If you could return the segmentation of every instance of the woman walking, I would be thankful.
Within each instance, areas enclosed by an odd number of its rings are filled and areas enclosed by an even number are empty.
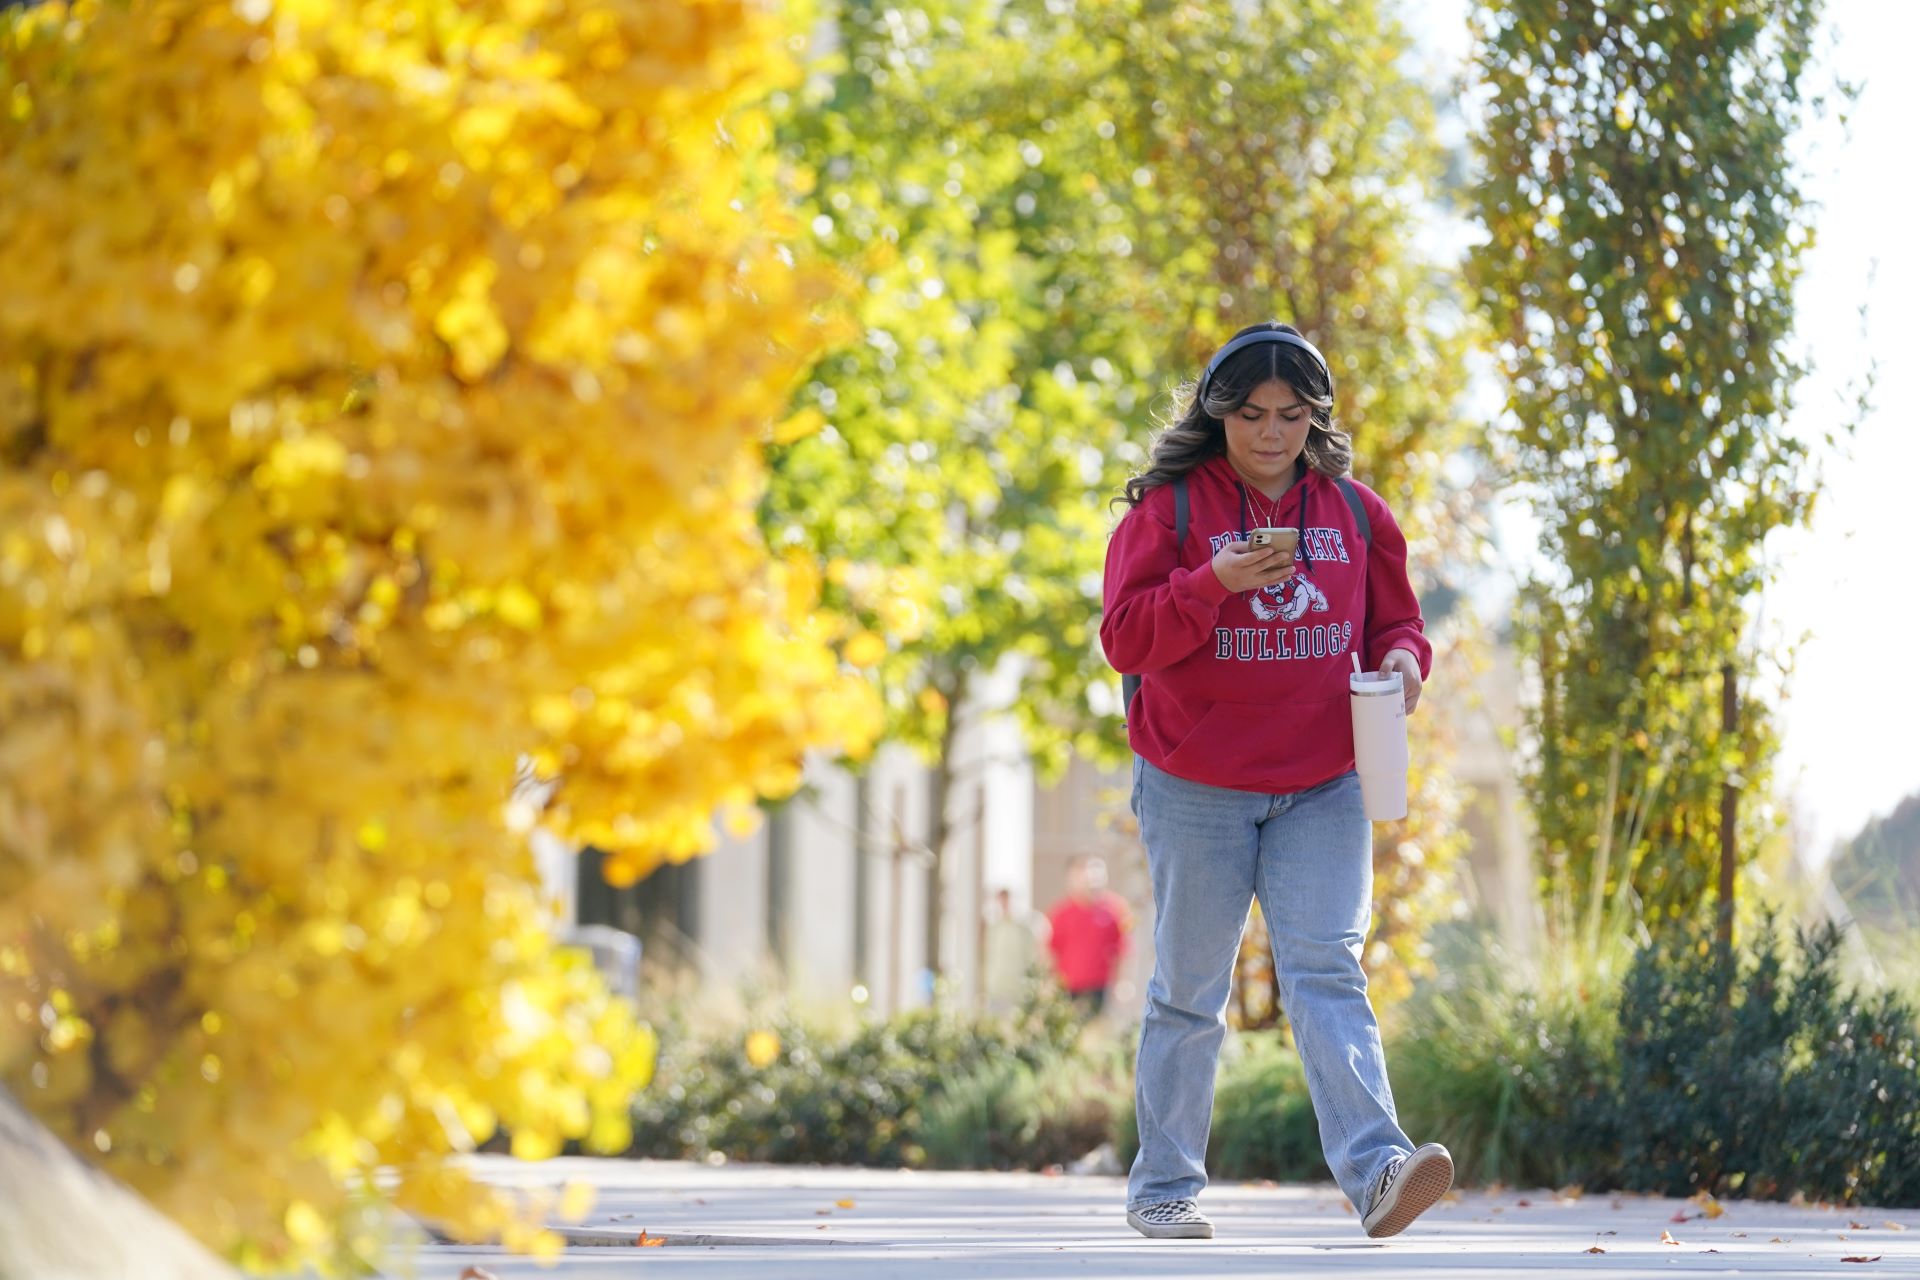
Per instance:
[[[1132,802],[1147,850],[1156,906],[1155,963],[1136,1066],[1140,1147],[1128,1185],[1128,1222],[1148,1237],[1211,1237],[1213,1227],[1194,1202],[1206,1183],[1204,1160],[1234,958],[1251,900],[1258,897],[1271,938],[1279,991],[1304,1067],[1327,1162],[1371,1237],[1398,1234],[1452,1185],[1452,1158],[1438,1143],[1414,1148],[1397,1123],[1380,1036],[1360,958],[1371,919],[1371,836],[1355,771],[1347,678],[1356,652],[1367,669],[1401,673],[1410,713],[1432,661],[1419,606],[1406,572],[1406,541],[1380,497],[1348,478],[1352,441],[1334,422],[1332,377],[1322,354],[1290,325],[1260,324],[1241,331],[1211,359],[1177,420],[1155,440],[1147,470],[1129,481],[1106,559],[1102,640],[1109,662],[1129,677],[1128,731],[1135,758]],[[1295,531],[1297,552],[1281,536],[1256,546],[1249,535],[1260,528]]]

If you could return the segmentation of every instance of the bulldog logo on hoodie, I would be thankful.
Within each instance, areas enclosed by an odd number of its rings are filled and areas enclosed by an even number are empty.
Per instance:
[[[1250,598],[1250,606],[1257,619],[1264,621],[1296,622],[1308,612],[1327,612],[1331,609],[1327,597],[1302,571],[1296,570],[1295,574],[1284,582],[1255,591]]]

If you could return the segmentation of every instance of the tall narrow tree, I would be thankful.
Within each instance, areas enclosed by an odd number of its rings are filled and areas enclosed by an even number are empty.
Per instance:
[[[1483,83],[1476,192],[1487,236],[1470,269],[1507,384],[1506,440],[1513,478],[1533,494],[1548,572],[1527,585],[1521,615],[1540,689],[1529,783],[1548,881],[1594,910],[1617,893],[1633,893],[1651,919],[1684,913],[1710,893],[1720,856],[1727,786],[1748,797],[1727,836],[1747,859],[1776,820],[1764,797],[1776,746],[1770,707],[1761,695],[1767,657],[1746,640],[1748,614],[1767,579],[1761,551],[1768,534],[1805,516],[1813,497],[1807,442],[1788,425],[1792,390],[1802,371],[1789,354],[1795,281],[1811,235],[1790,141],[1814,103],[1802,96],[1820,0],[1740,0],[1718,5],[1618,6],[1590,0],[1498,0],[1478,10],[1476,63]],[[1723,689],[1733,679],[1745,687],[1734,729],[1723,729]]]

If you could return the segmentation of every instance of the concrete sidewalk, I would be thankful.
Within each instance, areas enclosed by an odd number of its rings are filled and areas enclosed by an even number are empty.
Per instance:
[[[502,1280],[552,1275],[578,1280],[647,1275],[717,1278],[744,1275],[822,1280],[1133,1276],[1218,1278],[1312,1274],[1368,1278],[1418,1273],[1436,1278],[1576,1274],[1621,1278],[1685,1275],[1920,1276],[1920,1210],[1884,1211],[1727,1201],[1723,1216],[1707,1220],[1696,1203],[1648,1197],[1595,1195],[1572,1199],[1541,1191],[1456,1194],[1391,1241],[1369,1241],[1334,1187],[1215,1184],[1201,1200],[1217,1227],[1213,1241],[1145,1241],[1125,1225],[1121,1179],[565,1159],[534,1165],[487,1158],[477,1164],[482,1177],[502,1185],[546,1188],[581,1179],[599,1188],[599,1202],[573,1235],[607,1245],[574,1244],[559,1262],[547,1267],[488,1248],[425,1246],[411,1262],[421,1280],[456,1280],[467,1267],[479,1267]],[[669,1241],[664,1247],[635,1247],[641,1231]],[[409,1261],[397,1258],[389,1274],[409,1274]]]

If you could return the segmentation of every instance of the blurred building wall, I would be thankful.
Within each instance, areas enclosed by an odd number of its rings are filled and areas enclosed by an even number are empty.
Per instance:
[[[1529,825],[1520,784],[1520,761],[1512,740],[1521,727],[1524,710],[1521,663],[1509,640],[1497,637],[1490,646],[1483,669],[1469,674],[1460,692],[1450,698],[1447,708],[1458,733],[1457,755],[1450,768],[1466,793],[1463,818],[1470,839],[1460,886],[1473,917],[1496,936],[1508,951],[1520,959],[1532,954],[1541,933]]]
[[[644,942],[643,968],[673,970],[722,987],[783,987],[804,1003],[863,999],[882,1011],[922,1004],[929,997],[926,926],[931,769],[911,750],[888,744],[857,774],[822,756],[807,760],[801,790],[783,805],[769,806],[760,829],[742,838],[719,833],[715,850],[680,867],[665,868],[628,889],[614,890],[597,880],[597,855],[542,859],[549,880],[577,876],[578,886],[555,885],[563,926],[602,922],[636,933]],[[1011,700],[1015,682],[1004,672],[982,680],[974,700],[963,709],[954,752],[942,935],[942,970],[958,1000],[978,1002],[984,928],[994,889],[1006,887],[1020,904],[1032,901],[1034,783],[1017,725],[996,711]]]

